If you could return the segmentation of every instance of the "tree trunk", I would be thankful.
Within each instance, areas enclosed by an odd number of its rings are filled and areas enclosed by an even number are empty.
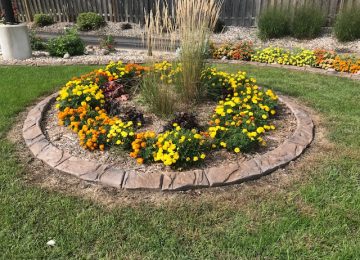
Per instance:
[[[1,0],[1,3],[4,9],[5,15],[5,24],[16,24],[16,22],[12,5],[12,1],[10,0]]]

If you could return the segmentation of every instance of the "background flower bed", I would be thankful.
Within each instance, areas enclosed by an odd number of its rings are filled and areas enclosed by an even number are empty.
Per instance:
[[[277,47],[269,47],[262,49],[258,49],[256,50],[252,43],[253,42],[240,42],[236,44],[225,44],[219,47],[211,46],[212,57],[216,59],[222,59],[224,58],[234,60],[249,60],[264,63],[271,63],[298,66],[307,66],[328,69],[333,69],[337,71],[343,72],[356,73],[360,71],[360,58],[350,55],[341,55],[333,51],[321,49],[310,50],[304,49],[299,49],[289,50]]]
[[[101,69],[68,82],[60,92],[57,107],[60,111],[59,116],[60,124],[67,126],[78,134],[82,146],[88,150],[105,149],[113,145],[119,146],[125,150],[130,151],[130,156],[136,159],[139,164],[159,161],[168,166],[180,167],[198,164],[205,159],[210,148],[215,149],[223,148],[236,153],[249,151],[255,148],[260,144],[264,145],[263,134],[276,127],[268,124],[269,118],[276,114],[277,96],[270,90],[261,90],[256,84],[255,79],[246,77],[246,73],[241,72],[230,74],[211,68],[204,70],[202,76],[202,83],[215,100],[220,100],[209,123],[208,129],[203,130],[194,128],[190,129],[184,128],[176,122],[170,125],[170,130],[157,134],[153,131],[141,132],[137,131],[141,126],[141,121],[132,120],[128,121],[109,114],[108,104],[113,102],[115,98],[121,98],[129,94],[121,92],[125,88],[130,88],[149,70],[153,71],[167,84],[171,84],[171,77],[182,71],[165,62],[150,68],[132,64],[127,65],[111,63],[105,69]]]

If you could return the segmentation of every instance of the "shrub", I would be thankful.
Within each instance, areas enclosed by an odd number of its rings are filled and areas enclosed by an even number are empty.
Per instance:
[[[79,29],[79,30],[84,31],[96,30],[105,25],[105,22],[102,16],[96,13],[90,12],[86,13],[80,13],[77,18],[77,25]]]
[[[289,35],[290,31],[289,24],[289,18],[286,12],[281,10],[271,9],[269,9],[260,15],[258,23],[259,35],[260,38],[264,40],[274,38],[280,38]]]
[[[321,33],[321,29],[325,22],[325,17],[320,9],[308,6],[303,6],[296,10],[292,23],[291,29],[291,33],[295,38],[302,39],[311,39],[317,37]]]
[[[65,32],[65,34],[50,40],[48,43],[48,48],[47,48],[51,56],[57,56],[61,57],[65,55],[63,54],[69,53],[71,56],[76,55],[80,55],[84,54],[85,48],[84,42],[82,40],[78,35],[76,30],[69,30]]]
[[[355,8],[353,9],[345,10],[340,13],[337,17],[334,28],[334,32],[336,37],[338,40],[343,42],[348,41],[352,41],[358,39],[360,39],[360,8]]]
[[[37,36],[36,35],[34,31],[33,31],[29,33],[30,41],[30,42],[32,50],[39,51],[46,50],[47,46],[46,42],[41,38]]]
[[[121,29],[123,30],[127,30],[132,29],[132,25],[129,23],[123,23],[125,24],[121,24]]]
[[[34,22],[36,26],[41,27],[47,26],[53,24],[54,22],[53,18],[49,15],[45,14],[35,14],[34,17]]]

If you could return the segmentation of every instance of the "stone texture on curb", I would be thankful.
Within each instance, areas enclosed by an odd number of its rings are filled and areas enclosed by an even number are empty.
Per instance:
[[[134,170],[126,171],[123,182],[122,187],[126,189],[157,189],[157,190],[161,189],[162,185],[163,175],[162,173],[140,173]]]
[[[201,187],[207,187],[209,186],[209,182],[205,173],[204,170],[192,170],[194,171],[180,172],[175,172],[165,173],[163,181],[162,190],[166,191],[173,190],[183,190],[194,187],[200,188]]]
[[[28,114],[23,126],[23,137],[28,147],[36,158],[40,159],[53,168],[75,176],[86,181],[90,181],[117,188],[122,188],[131,190],[138,189],[147,189],[167,191],[173,191],[209,187],[221,186],[239,183],[261,177],[287,164],[301,155],[304,151],[312,142],[314,135],[314,125],[312,120],[301,107],[286,97],[280,95],[280,100],[288,106],[296,118],[297,122],[297,127],[293,134],[278,147],[262,155],[257,156],[244,162],[238,163],[232,163],[223,167],[215,167],[199,170],[193,170],[184,172],[146,173],[139,172],[135,170],[121,169],[116,168],[111,165],[101,164],[97,162],[84,160],[71,155],[64,151],[59,149],[48,141],[41,128],[41,123],[44,113],[57,96],[57,92],[37,104]]]

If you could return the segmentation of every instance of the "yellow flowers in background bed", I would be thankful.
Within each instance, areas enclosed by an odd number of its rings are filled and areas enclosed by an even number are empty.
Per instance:
[[[249,60],[263,63],[287,65],[298,66],[302,67],[307,66],[326,69],[334,69],[340,72],[357,73],[360,69],[360,58],[346,55],[341,55],[333,51],[318,49],[313,50],[303,49],[297,49],[289,50],[277,47],[269,47],[254,51],[252,45],[245,42],[239,42],[241,43],[230,45],[232,44],[225,44],[217,48],[212,45],[210,50],[213,58],[218,59],[226,58],[233,60]],[[246,49],[244,51],[243,49],[245,45]]]
[[[270,118],[276,114],[277,102],[277,96],[270,90],[262,89],[257,86],[255,79],[247,77],[246,72],[229,73],[218,71],[214,68],[205,69],[201,74],[201,82],[206,92],[205,97],[219,101],[207,126],[203,126],[202,130],[184,128],[175,122],[167,131],[159,133],[151,131],[142,132],[140,123],[125,121],[116,116],[111,116],[110,112],[106,110],[113,95],[110,83],[122,84],[121,91],[135,87],[134,82],[139,85],[144,73],[154,73],[167,84],[171,84],[171,80],[182,72],[181,65],[162,62],[148,68],[133,64],[124,65],[120,63],[111,63],[104,69],[100,69],[76,79],[71,80],[60,90],[56,105],[59,110],[59,123],[68,127],[78,134],[81,146],[90,150],[102,150],[114,146],[118,146],[129,152],[129,156],[135,159],[138,164],[159,162],[166,166],[170,166],[174,168],[184,168],[199,164],[205,160],[210,152],[217,149],[226,149],[230,152],[237,153],[250,151],[260,145],[265,145],[263,134],[276,128],[268,123]]]
[[[304,66],[306,65],[310,66],[314,66],[315,64],[316,57],[313,51],[302,49],[295,50],[291,52],[280,48],[269,47],[262,50],[258,50],[251,58],[250,60],[265,63],[274,63],[286,65],[300,66]]]

